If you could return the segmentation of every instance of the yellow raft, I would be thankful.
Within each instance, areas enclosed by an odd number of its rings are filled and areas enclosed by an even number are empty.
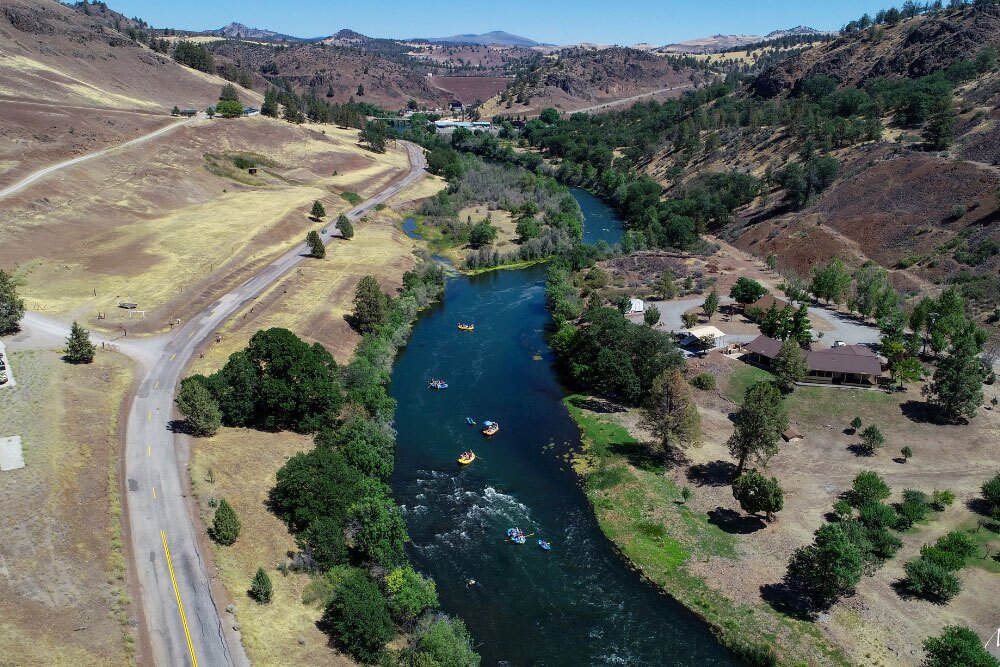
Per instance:
[[[464,324],[460,323],[457,325],[459,330],[466,331],[474,331],[475,327],[474,324]]]
[[[461,454],[457,460],[459,464],[463,465],[467,465],[471,463],[476,459],[476,455],[472,451]]]

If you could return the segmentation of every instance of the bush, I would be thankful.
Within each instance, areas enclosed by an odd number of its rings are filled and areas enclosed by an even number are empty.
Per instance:
[[[955,501],[955,494],[949,490],[935,490],[932,495],[930,505],[934,510],[939,512],[943,511]]]
[[[213,436],[222,424],[222,414],[218,404],[203,384],[192,378],[185,378],[181,383],[181,387],[176,400],[177,409],[186,417],[186,424],[189,431],[195,436]]]
[[[867,528],[886,528],[894,526],[897,522],[897,513],[892,507],[876,501],[869,501],[861,506],[859,510],[859,519]]]
[[[913,561],[908,562],[904,567],[905,573],[904,583],[909,591],[914,595],[934,602],[943,603],[948,601],[962,590],[960,583],[955,575],[943,566],[922,557]]]
[[[987,652],[978,635],[970,629],[960,626],[947,626],[940,636],[926,639],[923,643],[923,648],[927,655],[922,667],[1000,667],[1000,662]]]
[[[386,575],[385,586],[389,599],[389,606],[395,618],[402,622],[409,622],[414,620],[427,609],[438,607],[438,598],[434,582],[414,571],[412,567],[407,565],[393,570]]]
[[[241,524],[234,510],[228,502],[223,498],[219,502],[213,518],[213,523],[209,531],[212,538],[220,544],[228,546],[233,544],[239,536],[241,529]]]
[[[394,637],[395,631],[386,600],[378,586],[372,582],[364,571],[355,568],[345,579],[324,612],[321,625],[349,655],[364,663],[373,663],[377,661],[386,643]]]
[[[713,390],[716,388],[716,379],[714,375],[707,373],[700,373],[691,378],[690,384],[696,388],[704,391]]]
[[[885,500],[891,495],[891,489],[875,471],[863,471],[856,476],[852,485],[852,495],[854,506],[859,507],[868,502]]]
[[[884,435],[876,425],[872,424],[861,431],[860,435],[861,439],[861,443],[860,448],[862,452],[869,456],[874,454],[876,449],[882,447],[885,441]]]
[[[240,102],[231,100],[221,101],[216,105],[216,113],[224,118],[237,118],[242,116],[244,107]]]
[[[418,662],[417,664],[439,665],[443,667],[480,667],[480,656],[476,654],[471,645],[471,638],[462,620],[439,616],[423,623],[417,632],[416,651],[430,659],[426,662]]]
[[[900,530],[904,530],[925,519],[931,508],[927,495],[920,491],[909,489],[903,491],[903,501],[900,506],[898,520],[895,527]]]
[[[850,503],[845,500],[837,500],[833,506],[833,511],[839,521],[845,521],[849,519],[853,516],[853,508]]]
[[[251,586],[248,592],[248,596],[260,604],[269,604],[273,598],[273,593],[272,584],[270,578],[263,567],[259,567],[252,581]]]

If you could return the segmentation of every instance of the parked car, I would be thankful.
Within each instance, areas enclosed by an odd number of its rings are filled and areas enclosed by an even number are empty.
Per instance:
[[[8,382],[8,378],[6,372],[1,370],[0,371],[0,385],[6,384]]]

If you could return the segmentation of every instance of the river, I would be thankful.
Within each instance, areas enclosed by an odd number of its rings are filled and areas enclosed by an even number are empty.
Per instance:
[[[568,450],[579,445],[579,433],[561,401],[565,394],[556,377],[543,333],[550,318],[544,304],[545,265],[449,278],[442,301],[419,317],[407,346],[399,354],[392,374],[391,393],[398,402],[395,423],[398,433],[393,492],[403,506],[411,541],[407,550],[416,569],[435,578],[443,610],[466,621],[486,666],[683,665],[734,665],[740,663],[718,643],[705,624],[631,571],[602,534],[576,476],[564,458]],[[585,214],[585,241],[616,243],[623,231],[615,212],[587,192],[573,190]],[[516,545],[506,540],[506,529],[513,525],[531,535],[525,545]],[[502,430],[491,439],[479,433],[484,420],[497,420]],[[470,466],[458,466],[456,456],[471,448],[479,457]],[[439,392],[426,388],[431,377],[445,379],[451,386]],[[457,322],[474,322],[475,332],[457,331]],[[552,551],[542,551],[536,544],[538,537],[552,542]],[[480,426],[465,423],[471,416]]]

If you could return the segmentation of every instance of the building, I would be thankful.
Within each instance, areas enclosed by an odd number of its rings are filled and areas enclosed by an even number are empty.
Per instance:
[[[759,309],[763,311],[767,311],[773,306],[780,311],[791,303],[776,297],[770,294],[766,294],[755,302],[745,307],[747,310],[754,309]]]
[[[645,306],[643,300],[635,298],[630,298],[630,313],[645,313]]]
[[[179,114],[184,117],[193,117],[197,115],[197,111],[194,109],[187,108],[189,109],[180,109]]]
[[[250,116],[259,114],[259,109],[252,107],[248,106],[243,108],[243,116]]]
[[[713,346],[708,349],[719,349],[725,346],[725,340],[726,334],[722,331],[714,326],[706,325],[707,326],[696,327],[689,330],[681,331],[678,335],[678,344],[682,347],[698,347],[699,351],[701,350],[700,343],[707,337],[712,337],[714,342]]]
[[[882,375],[882,367],[878,356],[870,349],[862,345],[841,345],[827,349],[806,351],[806,362],[808,374],[801,382],[820,384],[869,388],[876,387]],[[759,336],[745,346],[749,360],[767,369],[780,350],[782,342],[765,336]]]

